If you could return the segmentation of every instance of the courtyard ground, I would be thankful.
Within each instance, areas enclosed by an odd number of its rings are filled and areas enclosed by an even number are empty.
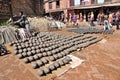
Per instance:
[[[80,58],[85,60],[86,61],[79,66],[74,69],[70,70],[63,75],[54,79],[55,80],[120,80],[120,30],[116,31],[115,30],[114,34],[110,34],[106,35],[102,34],[91,34],[97,36],[102,36],[103,38],[103,40],[84,49],[83,49],[80,51],[73,54],[74,55]],[[38,80],[37,76],[36,76],[21,62],[14,56],[10,54],[9,55],[1,56],[0,57],[0,80]],[[67,35],[75,35],[75,33],[69,32],[67,32],[68,28],[60,31],[53,31],[56,33]]]

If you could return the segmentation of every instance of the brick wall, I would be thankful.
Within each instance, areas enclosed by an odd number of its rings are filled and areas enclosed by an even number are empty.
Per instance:
[[[12,9],[13,15],[18,14],[19,11],[23,11],[26,15],[33,15],[40,16],[44,13],[43,0],[12,0]]]

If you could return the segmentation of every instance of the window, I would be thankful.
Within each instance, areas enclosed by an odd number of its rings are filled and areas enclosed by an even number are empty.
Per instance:
[[[74,0],[70,0],[70,6],[74,6]]]
[[[97,0],[97,3],[104,3],[104,0]]]
[[[75,5],[80,5],[80,0],[74,0],[74,5],[77,6]]]
[[[91,3],[92,4],[96,4],[97,2],[97,0],[92,0]]]
[[[52,9],[52,2],[49,2],[49,9]]]
[[[80,5],[85,5],[85,4],[84,0],[80,0]]]
[[[56,0],[56,8],[59,8],[60,6],[60,0]]]

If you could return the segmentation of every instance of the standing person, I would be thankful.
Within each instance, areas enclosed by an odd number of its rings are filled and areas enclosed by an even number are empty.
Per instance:
[[[63,12],[61,15],[61,21],[64,22],[65,18],[65,16]]]
[[[108,17],[107,15],[104,15],[104,32],[106,29],[110,30],[110,26],[109,22]]]
[[[100,19],[101,13],[99,13],[97,17],[97,24],[100,25]]]
[[[104,13],[101,13],[100,20],[100,25],[103,25],[104,21]]]
[[[31,35],[29,22],[26,15],[24,15],[22,11],[20,11],[17,17],[18,17],[20,18],[16,21],[11,22],[15,25],[18,25],[20,29],[21,28],[25,28],[27,32],[29,35],[30,37]]]
[[[118,30],[119,29],[119,25],[120,17],[120,13],[119,10],[116,14],[116,21],[115,19],[116,23],[116,29]]]
[[[72,16],[70,12],[69,14],[69,22],[72,22],[71,18],[72,20]]]
[[[91,19],[90,21],[91,14],[89,12],[87,18],[88,16],[88,21],[90,24]]]
[[[73,24],[76,25],[77,19],[77,17],[75,13],[74,13],[72,17]]]
[[[109,21],[111,28],[112,26],[112,16],[113,16],[111,12],[110,11],[109,17]]]
[[[83,20],[83,17],[81,12],[80,14],[80,22],[84,21]]]
[[[92,11],[91,14],[90,19],[91,21],[90,24],[92,28],[94,25],[93,20],[94,22],[94,13]]]
[[[112,22],[112,25],[116,25],[116,13],[113,13],[112,20],[113,24]]]

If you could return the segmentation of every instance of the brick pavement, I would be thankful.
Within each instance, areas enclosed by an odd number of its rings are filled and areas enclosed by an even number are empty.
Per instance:
[[[120,61],[119,63],[120,57],[120,44],[119,46],[120,42],[120,38],[114,35],[116,35],[116,33],[111,36],[111,34],[109,38],[110,39],[104,40],[106,41],[102,40],[105,42],[100,42],[80,51],[78,54],[84,53],[86,58],[86,61],[78,67],[74,69],[69,71],[63,75],[55,79],[56,80],[120,80]],[[112,38],[113,36],[114,38],[114,39]],[[117,34],[118,36],[118,33]]]
[[[75,53],[76,55],[77,53],[78,57],[86,59],[85,60],[85,62],[76,68],[71,70],[67,72],[63,75],[59,77],[55,78],[55,80],[120,80],[120,48],[120,38],[117,36],[120,35],[120,32],[117,32],[112,35],[110,35],[102,41],[98,43],[88,47],[79,52]],[[35,75],[28,70],[20,61],[13,56],[14,55],[8,54],[10,55],[0,56],[0,80],[39,80],[34,76]]]
[[[37,80],[36,76],[35,78],[34,75],[26,68],[25,67],[25,66],[20,63],[22,62],[20,62],[13,56],[9,54],[10,55],[7,55],[0,57],[0,80]]]

